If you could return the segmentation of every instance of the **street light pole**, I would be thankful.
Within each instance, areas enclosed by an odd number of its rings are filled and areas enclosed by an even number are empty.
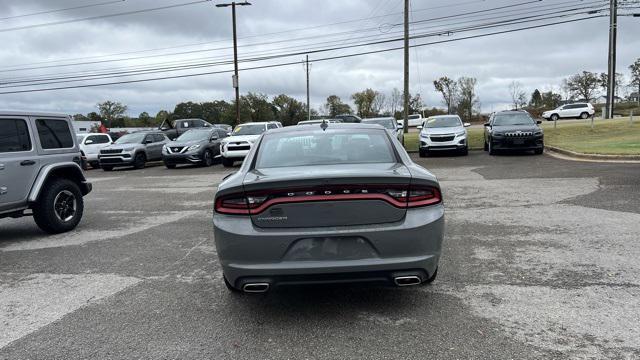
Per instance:
[[[235,89],[235,99],[236,125],[240,124],[240,100],[239,83],[238,68],[237,45],[236,18],[236,5],[243,6],[251,5],[252,4],[246,1],[242,2],[237,2],[233,1],[235,2],[220,4],[216,4],[216,7],[225,7],[232,6],[232,17],[233,37],[234,59],[234,74],[232,79],[233,85]]]

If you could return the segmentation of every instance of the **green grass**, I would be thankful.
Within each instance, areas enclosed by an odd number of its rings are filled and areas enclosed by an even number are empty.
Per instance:
[[[471,128],[473,129],[468,129],[468,138],[470,149],[483,149],[483,129]],[[419,132],[413,132],[411,133],[405,134],[404,140],[406,151],[418,151],[418,147],[419,139],[418,141]]]
[[[640,116],[636,116],[632,126],[629,122],[629,118],[621,118],[613,120],[596,120],[592,129],[590,120],[582,121],[558,121],[558,127],[554,128],[553,122],[544,121],[542,125],[545,132],[545,144],[576,152],[588,154],[623,155],[640,155]],[[468,129],[470,149],[483,149],[483,128]],[[405,146],[408,151],[418,151],[418,132],[405,134]]]
[[[543,126],[545,133],[545,144],[576,152],[590,154],[625,155],[640,155],[640,118],[635,117],[633,126],[629,124],[629,119],[625,118],[612,120],[596,120],[592,129],[590,120],[577,122],[565,123],[558,121],[557,129],[554,129],[553,122],[545,122]]]

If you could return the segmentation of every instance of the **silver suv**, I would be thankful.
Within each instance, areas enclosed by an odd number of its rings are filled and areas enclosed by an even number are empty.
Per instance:
[[[36,223],[42,230],[51,233],[61,233],[74,229],[81,220],[83,213],[83,196],[91,192],[92,186],[86,179],[80,166],[81,155],[69,116],[60,114],[17,112],[0,112],[0,218],[16,218],[32,214]]]
[[[164,133],[157,131],[144,131],[127,134],[117,139],[113,144],[101,149],[98,158],[100,167],[105,171],[110,171],[117,166],[132,166],[137,169],[143,169],[147,161],[155,161],[162,160],[162,150],[164,145],[171,142]]]

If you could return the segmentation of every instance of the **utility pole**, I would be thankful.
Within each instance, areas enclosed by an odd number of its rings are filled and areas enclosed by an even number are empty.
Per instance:
[[[404,113],[403,132],[408,133],[409,102],[409,0],[404,0],[404,100]]]
[[[304,63],[304,65],[306,72],[306,84],[307,104],[308,116],[307,120],[311,120],[310,117],[311,117],[310,102],[310,70],[309,57],[310,56],[306,55],[306,59]]]
[[[617,34],[617,0],[610,0],[610,18],[609,41],[608,66],[608,79],[607,92],[606,107],[607,111],[606,116],[607,119],[612,119],[615,102],[616,67],[616,56]]]
[[[233,37],[234,59],[234,74],[232,78],[233,87],[235,88],[235,96],[236,100],[235,103],[236,121],[235,125],[240,124],[240,97],[239,86],[238,67],[237,44],[236,21],[236,5],[241,6],[246,6],[252,4],[247,1],[241,2],[237,2],[233,1],[235,2],[220,4],[216,4],[216,7],[225,7],[232,6],[232,15]]]

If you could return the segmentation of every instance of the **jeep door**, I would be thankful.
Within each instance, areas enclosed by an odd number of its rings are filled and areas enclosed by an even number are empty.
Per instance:
[[[26,200],[39,170],[40,161],[37,154],[33,129],[27,117],[21,117],[5,116],[0,118],[0,211],[2,211],[23,203],[26,205]]]

